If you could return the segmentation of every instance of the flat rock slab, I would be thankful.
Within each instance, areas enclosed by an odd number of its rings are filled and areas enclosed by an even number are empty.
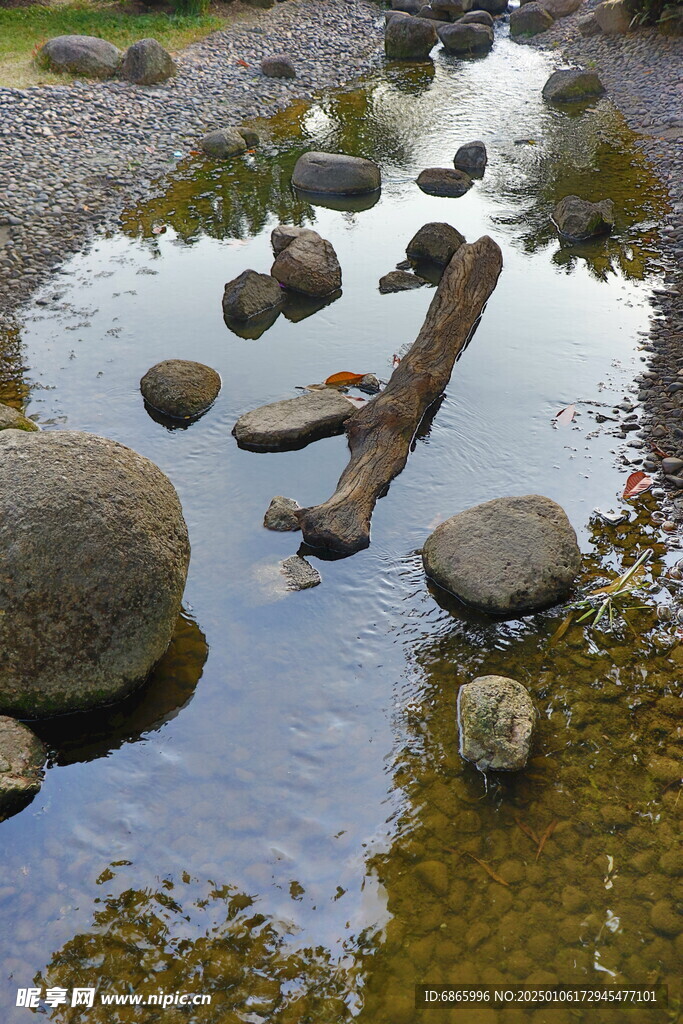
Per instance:
[[[536,719],[536,712],[529,693],[521,683],[507,677],[488,675],[476,679],[460,687],[457,705],[461,755],[482,771],[494,770],[515,771],[522,769],[527,761]]]
[[[455,169],[445,168],[427,168],[421,172],[417,179],[417,183],[421,190],[427,194],[444,197],[461,197],[471,188],[473,183],[471,178],[463,172]]]
[[[322,582],[322,578],[317,569],[310,565],[305,559],[298,555],[294,555],[287,559],[282,564],[282,570],[287,579],[289,589],[294,590],[300,590],[309,589],[318,585]]]
[[[241,416],[233,428],[233,433],[240,447],[256,450],[273,451],[301,448],[313,440],[341,433],[345,422],[354,411],[354,405],[339,392],[331,390],[310,392],[297,397],[264,405]]]
[[[340,154],[311,151],[302,155],[297,161],[292,176],[292,186],[311,193],[345,196],[361,195],[378,191],[381,186],[381,175],[379,166],[371,160]]]
[[[220,391],[221,379],[218,373],[206,365],[193,361],[172,359],[163,361],[150,368],[140,381],[140,389],[145,400],[152,409],[173,419],[186,420],[196,419],[208,410],[214,402]]]
[[[27,418],[17,410],[0,402],[0,430],[15,429],[33,432],[40,430],[37,424]]]
[[[0,719],[0,812],[4,813],[20,809],[36,795],[40,788],[44,775],[44,765],[46,757],[46,750],[42,742],[26,725],[3,715]]]
[[[549,78],[545,84],[542,91],[543,98],[551,102],[562,103],[580,102],[602,96],[606,91],[597,73],[574,69],[555,71]]]
[[[575,532],[561,507],[546,497],[535,495],[499,498],[463,511],[440,525],[428,538],[423,548],[423,563],[427,576],[468,605],[484,612],[504,616],[523,614],[556,604],[567,596],[580,569],[581,559]]]
[[[404,270],[394,270],[383,276],[379,281],[379,289],[380,293],[385,294],[417,289],[423,286],[426,282],[417,277],[413,274]]]

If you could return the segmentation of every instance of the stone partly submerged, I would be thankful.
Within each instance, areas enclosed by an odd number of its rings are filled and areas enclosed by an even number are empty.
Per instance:
[[[170,359],[156,364],[147,371],[140,381],[140,390],[145,400],[152,409],[173,419],[186,420],[196,419],[202,415],[212,406],[220,391],[221,379],[217,372],[204,364],[188,360]]]
[[[550,102],[561,103],[579,102],[597,98],[605,94],[605,88],[596,73],[578,69],[568,69],[554,72],[549,78],[545,84],[542,91],[543,98]]]
[[[472,186],[473,182],[469,175],[456,169],[444,168],[427,168],[420,173],[417,179],[417,184],[421,190],[427,194],[444,197],[462,197]]]
[[[14,429],[32,432],[38,431],[40,429],[36,423],[26,417],[16,409],[3,403],[0,403],[0,431],[10,429]]]
[[[325,297],[339,290],[342,283],[341,267],[332,244],[313,231],[306,231],[294,238],[278,253],[271,269],[271,275],[285,287],[307,296],[316,297]]]
[[[554,23],[554,17],[538,2],[530,2],[511,12],[510,19],[510,35],[514,38],[532,37],[549,29]]]
[[[239,418],[232,431],[240,447],[265,451],[290,450],[303,447],[313,440],[341,433],[345,422],[354,411],[354,404],[334,389],[328,389],[323,391],[311,391],[300,396],[268,404],[246,413]]]
[[[388,21],[385,30],[385,53],[387,58],[394,60],[407,60],[418,61],[427,60],[438,40],[434,23],[431,19],[414,17],[412,18],[393,18]]]
[[[98,78],[111,78],[118,72],[124,55],[116,46],[98,37],[74,34],[58,36],[48,40],[39,52],[39,60],[52,70]]]
[[[309,151],[301,156],[296,163],[292,176],[292,186],[303,191],[334,196],[353,196],[376,192],[381,188],[381,175],[379,166],[373,161],[364,158],[332,153]]]
[[[309,229],[293,225],[278,224],[271,232],[271,245],[275,256],[279,255],[293,240],[302,236],[313,236],[320,237],[317,232]]]
[[[121,77],[135,84],[142,85],[152,85],[165,81],[176,74],[177,68],[170,54],[154,38],[145,38],[134,43],[126,50],[121,68]]]
[[[407,271],[399,269],[392,271],[380,278],[379,283],[379,290],[381,294],[386,294],[417,289],[424,286],[426,282]]]
[[[284,302],[284,295],[279,283],[274,277],[249,269],[244,271],[236,278],[225,284],[222,304],[224,316],[230,320],[246,321],[272,310],[276,311],[273,320],[277,317],[277,312]]]
[[[444,222],[429,222],[418,229],[406,247],[406,255],[413,260],[428,260],[445,267],[455,253],[465,241],[464,236],[452,226]]]
[[[495,675],[488,675],[476,679],[460,687],[457,705],[461,755],[482,771],[518,771],[524,767],[528,759],[536,718],[536,712],[529,693],[522,684],[513,679]]]
[[[555,207],[552,214],[552,218],[561,236],[570,241],[580,241],[611,233],[614,222],[614,203],[608,199],[594,203],[573,195],[564,197]]]
[[[464,23],[458,22],[453,24],[441,25],[438,30],[438,36],[447,52],[454,55],[484,53],[491,49],[494,39],[493,28],[479,23]]]
[[[300,528],[296,513],[301,507],[296,500],[279,495],[273,498],[264,516],[263,526],[268,529],[281,532],[299,530]]]
[[[0,716],[0,814],[5,815],[20,810],[35,797],[41,786],[44,775],[44,768],[47,752],[42,742],[26,725],[11,718]]]
[[[244,153],[248,147],[243,135],[234,127],[225,127],[208,132],[200,141],[200,146],[206,155],[215,159],[226,159]]]
[[[294,555],[285,560],[282,564],[282,570],[287,580],[289,589],[298,591],[312,588],[318,585],[322,582],[322,578],[318,570],[305,559],[299,555]]]
[[[454,165],[456,169],[463,171],[473,178],[479,178],[483,177],[488,160],[487,152],[485,144],[482,141],[478,140],[460,146],[455,155],[454,160]]]
[[[0,548],[4,567],[0,576],[0,712],[28,718],[50,716],[115,702],[133,690],[148,674],[170,643],[179,612],[190,558],[188,534],[176,490],[160,469],[146,458],[116,442],[87,433],[67,431],[25,433],[17,430],[0,432]]]
[[[575,532],[561,507],[546,497],[535,495],[498,498],[463,511],[444,522],[428,537],[423,549],[423,563],[427,577],[471,607],[487,613],[510,617],[551,606],[566,598],[580,569],[581,559]]]

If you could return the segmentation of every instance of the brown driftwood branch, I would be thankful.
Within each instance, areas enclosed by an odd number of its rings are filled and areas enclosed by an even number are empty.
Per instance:
[[[369,546],[370,522],[376,500],[385,493],[391,480],[404,469],[414,436],[426,411],[439,397],[449,381],[455,360],[470,338],[502,269],[502,254],[497,244],[487,235],[472,244],[463,244],[450,261],[433,298],[418,337],[393,373],[387,386],[379,396],[353,414],[345,425],[351,458],[339,480],[335,494],[323,504],[300,510],[297,514],[305,542],[311,546],[348,555]]]

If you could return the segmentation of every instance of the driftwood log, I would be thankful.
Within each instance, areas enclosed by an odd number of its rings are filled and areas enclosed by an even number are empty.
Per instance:
[[[340,478],[334,495],[321,505],[299,510],[297,514],[304,540],[309,546],[349,555],[369,545],[371,516],[377,499],[385,493],[391,480],[404,469],[414,436],[426,411],[439,398],[450,378],[455,360],[470,339],[502,269],[502,254],[497,244],[487,235],[473,243],[460,246],[446,268],[417,338],[392,375],[384,391],[376,398],[354,413],[345,425],[351,458]]]

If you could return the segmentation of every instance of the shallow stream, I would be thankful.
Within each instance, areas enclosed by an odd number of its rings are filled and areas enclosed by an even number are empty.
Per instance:
[[[554,59],[502,38],[487,58],[461,61],[438,52],[433,66],[389,66],[360,89],[291,108],[261,126],[265,147],[224,167],[184,159],[164,196],[125,211],[122,229],[69,261],[2,350],[2,399],[25,407],[44,429],[85,429],[119,440],[159,463],[180,494],[193,545],[184,615],[174,644],[149,683],[122,708],[39,726],[54,751],[45,784],[32,805],[0,826],[2,1022],[25,1022],[29,1011],[13,1007],[18,986],[98,986],[102,992],[210,992],[214,1004],[193,1009],[46,1007],[47,1018],[59,1022],[342,1022],[353,1017],[374,1024],[448,1020],[461,1023],[679,1021],[683,935],[680,828],[680,672],[683,662],[678,626],[654,614],[675,592],[651,494],[627,503],[619,498],[642,442],[618,435],[649,323],[648,295],[660,269],[653,235],[665,200],[608,100],[571,112],[549,109],[540,96]],[[388,375],[420,329],[433,289],[380,296],[377,280],[404,258],[406,243],[424,222],[448,220],[471,241],[488,232],[502,247],[505,270],[435,415],[421,429],[406,468],[374,511],[371,548],[343,561],[318,561],[323,585],[301,593],[287,592],[278,564],[297,549],[297,535],[264,531],[262,515],[276,493],[313,505],[330,496],[348,455],[343,436],[288,453],[257,454],[239,450],[230,431],[239,414],[342,370]],[[418,550],[439,521],[497,495],[543,493],[565,507],[584,552],[584,588],[607,582],[652,546],[651,588],[613,628],[576,626],[552,645],[564,608],[504,623],[474,616],[426,584]],[[269,271],[269,233],[278,222],[312,225],[335,246],[343,271],[343,296],[320,310],[281,317],[258,338],[239,337],[221,319],[222,285],[247,268]],[[459,757],[454,716],[458,685],[489,671],[515,677],[531,689],[541,717],[531,763],[520,774],[486,779]],[[414,1010],[414,983],[669,984],[670,1009]],[[357,211],[309,206],[289,190],[290,169],[307,148],[371,156],[381,164],[384,186],[377,204]],[[219,370],[224,386],[212,411],[186,429],[170,430],[146,414],[138,381],[152,363],[173,357],[196,359]],[[618,222],[612,239],[590,246],[561,248],[548,217],[555,202],[567,193],[615,200]],[[459,144],[481,138],[490,152],[486,177],[460,200],[426,197],[413,182],[424,166],[449,166]],[[625,508],[627,521],[610,526],[594,510]],[[566,427],[553,420],[571,402],[578,412]]]

